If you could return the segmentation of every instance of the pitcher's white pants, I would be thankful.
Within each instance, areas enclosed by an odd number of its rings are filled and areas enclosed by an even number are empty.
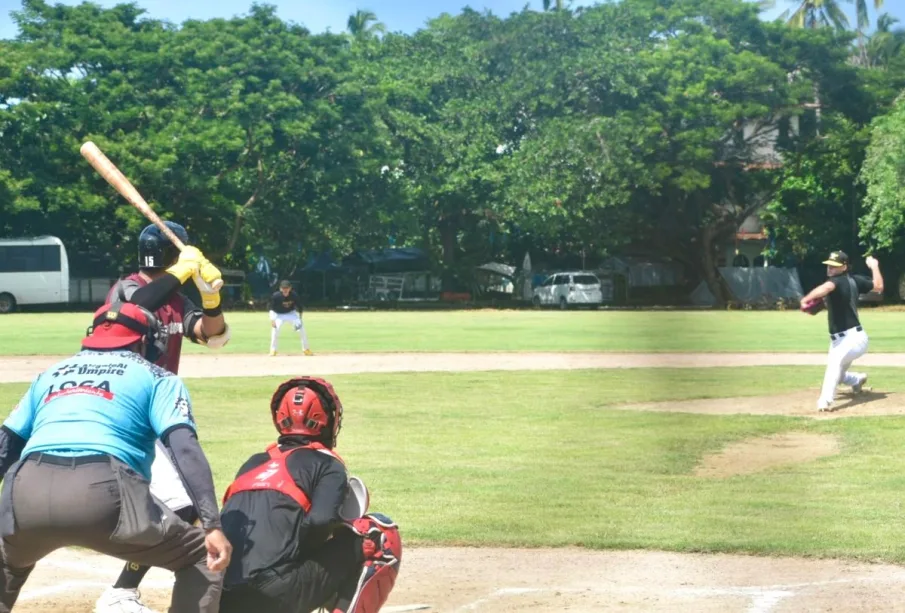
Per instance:
[[[820,397],[818,401],[818,408],[824,407],[832,403],[835,397],[836,386],[841,383],[847,385],[853,386],[859,383],[865,375],[864,373],[851,372],[847,370],[855,360],[865,354],[868,348],[868,336],[863,330],[859,331],[855,328],[844,331],[844,336],[831,339],[826,371]]]

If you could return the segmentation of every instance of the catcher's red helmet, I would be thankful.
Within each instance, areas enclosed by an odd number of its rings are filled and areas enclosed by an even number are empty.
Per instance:
[[[332,385],[324,379],[309,377],[300,377],[291,379],[281,384],[272,397],[271,406],[273,423],[280,435],[295,435],[307,437],[320,442],[332,449],[335,445],[341,426],[343,410],[342,405]]]

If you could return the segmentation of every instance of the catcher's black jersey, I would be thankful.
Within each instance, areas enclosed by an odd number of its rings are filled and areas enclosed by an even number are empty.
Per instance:
[[[221,512],[222,529],[233,546],[233,555],[225,576],[226,586],[243,584],[265,570],[300,561],[308,556],[330,536],[334,527],[340,522],[339,510],[345,497],[348,477],[344,465],[332,456],[313,449],[302,449],[292,453],[286,460],[286,469],[311,502],[311,507],[308,513],[296,502],[282,493],[273,490],[243,491],[237,493],[226,501]],[[253,455],[238,471],[237,477],[271,460],[266,452]],[[280,438],[282,449],[293,441]]]
[[[860,275],[841,274],[827,279],[835,285],[835,289],[826,296],[825,301],[827,309],[829,330],[830,334],[835,334],[860,325],[857,310],[858,298],[860,294],[867,293],[873,289],[873,282],[870,278]]]

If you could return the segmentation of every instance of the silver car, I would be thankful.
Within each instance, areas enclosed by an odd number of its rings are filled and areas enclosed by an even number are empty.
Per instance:
[[[583,271],[555,273],[546,278],[542,284],[534,289],[532,302],[536,306],[557,306],[562,309],[566,309],[570,306],[589,306],[595,308],[603,303],[603,296],[601,282],[593,273]]]

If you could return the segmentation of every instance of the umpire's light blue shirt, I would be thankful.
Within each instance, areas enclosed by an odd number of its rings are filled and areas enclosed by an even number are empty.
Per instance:
[[[154,453],[155,440],[174,427],[185,425],[195,429],[189,394],[179,377],[148,362],[136,353],[125,351],[99,352],[86,350],[53,366],[36,378],[17,406],[3,424],[27,441],[21,457],[33,452],[70,456],[106,454],[116,457],[149,479]]]

